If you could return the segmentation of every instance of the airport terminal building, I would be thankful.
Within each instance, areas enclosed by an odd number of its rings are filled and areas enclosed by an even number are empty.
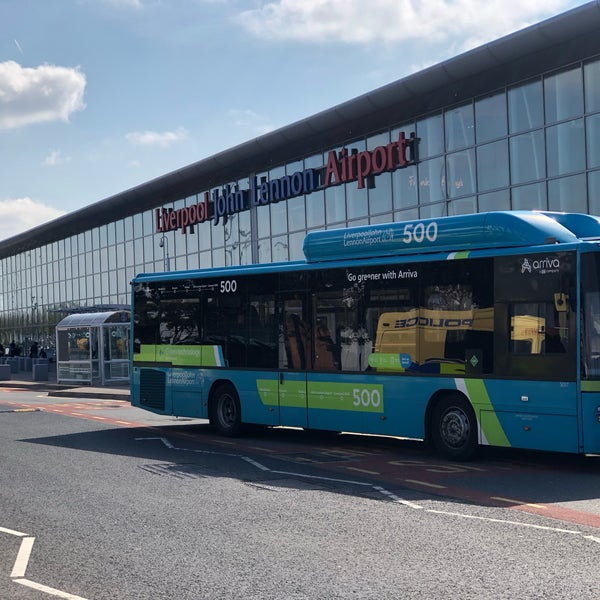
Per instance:
[[[67,314],[118,310],[130,304],[129,283],[136,273],[283,261],[302,259],[302,242],[308,231],[497,210],[539,209],[600,214],[600,2],[594,1],[295,123],[128,190],[26,232],[0,242],[0,340],[5,346],[13,339],[26,350],[34,340],[45,346],[54,346],[56,324]]]

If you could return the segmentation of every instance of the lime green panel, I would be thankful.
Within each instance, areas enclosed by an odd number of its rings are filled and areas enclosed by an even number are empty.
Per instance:
[[[308,386],[309,398],[309,409],[316,409],[340,410],[357,412],[378,413],[383,413],[384,409],[383,386],[379,384],[318,382],[309,382]]]
[[[453,257],[455,259],[464,259],[469,257],[470,251],[459,251],[455,253]]]
[[[154,362],[156,359],[156,345],[141,344],[139,353],[133,354],[133,362]]]
[[[261,379],[257,379],[257,390],[262,404],[268,406],[277,406],[279,401],[278,397],[279,389],[278,391],[279,383],[277,379],[271,379],[267,380]]]
[[[397,353],[371,353],[368,358],[368,364],[373,368],[382,371],[387,371],[404,372],[405,368],[401,364],[401,356]]]
[[[383,384],[359,384],[328,382],[308,382],[309,408],[314,409],[341,410],[356,412],[383,413],[384,409]],[[302,408],[307,406],[306,391],[306,385],[304,381],[285,381],[281,386],[277,380],[258,379],[257,384],[257,391],[263,405],[277,405],[278,393],[280,406]]]
[[[581,390],[585,392],[600,392],[600,381],[582,381],[581,384]]]
[[[150,362],[169,363],[181,366],[190,366],[195,367],[204,366],[209,367],[220,366],[224,366],[222,351],[221,346],[205,345],[148,345],[142,344],[139,353],[134,355],[134,362]]]
[[[305,379],[294,381],[296,380],[287,380],[280,385],[279,386],[279,403],[281,407],[287,407],[306,408],[307,403],[306,394],[306,383]]]
[[[480,421],[480,425],[486,440],[489,444],[499,446],[510,447],[510,443],[502,427],[496,414],[483,380],[471,379],[464,380],[468,393],[469,397],[472,403],[477,405],[482,411],[482,417]]]

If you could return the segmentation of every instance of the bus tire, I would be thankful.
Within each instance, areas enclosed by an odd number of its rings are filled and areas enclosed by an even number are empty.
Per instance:
[[[451,460],[462,461],[470,460],[476,455],[478,448],[478,428],[475,413],[469,401],[462,394],[455,393],[446,395],[438,401],[432,411],[431,424],[431,440],[436,451]]]
[[[233,437],[241,434],[243,426],[241,416],[241,408],[238,394],[234,386],[225,382],[215,389],[212,400],[209,420],[212,427],[221,434],[226,436]]]

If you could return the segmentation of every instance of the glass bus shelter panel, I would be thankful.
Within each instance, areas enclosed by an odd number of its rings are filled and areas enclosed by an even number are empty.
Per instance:
[[[93,377],[92,356],[91,331],[91,327],[79,327],[73,328],[57,329],[57,382],[74,382],[91,383]]]
[[[104,371],[104,382],[123,380],[129,380],[129,325],[120,324],[116,325],[103,325],[103,349]]]

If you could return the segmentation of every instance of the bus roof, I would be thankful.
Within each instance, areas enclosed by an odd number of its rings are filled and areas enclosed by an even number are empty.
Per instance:
[[[303,249],[308,263],[355,258],[365,258],[414,253],[447,251],[456,252],[493,248],[504,248],[569,243],[594,240],[600,240],[600,217],[583,214],[533,211],[499,211],[483,213],[444,217],[351,228],[309,232],[304,240]]]

